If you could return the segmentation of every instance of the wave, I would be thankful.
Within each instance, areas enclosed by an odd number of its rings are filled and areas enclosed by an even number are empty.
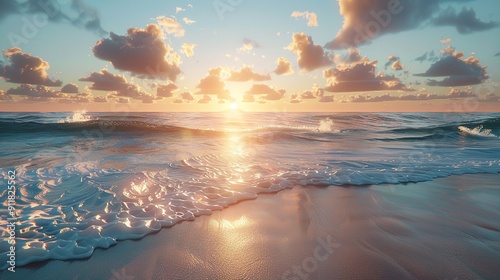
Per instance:
[[[492,130],[490,129],[483,129],[485,128],[481,125],[472,129],[469,128],[464,126],[459,126],[458,128],[460,132],[464,134],[473,136],[478,137],[498,138],[500,138],[496,135],[491,133]]]

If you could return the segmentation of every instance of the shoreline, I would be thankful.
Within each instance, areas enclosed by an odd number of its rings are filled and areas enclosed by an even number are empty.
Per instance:
[[[476,278],[491,279],[500,274],[500,226],[498,222],[500,218],[500,173],[451,176],[427,182],[395,185],[386,184],[363,187],[298,187],[271,194],[260,194],[257,199],[242,202],[207,216],[201,216],[192,221],[185,221],[136,241],[125,240],[106,250],[97,249],[89,259],[68,261],[52,260],[15,268],[17,272],[1,271],[0,279],[53,279],[56,274],[59,279],[135,279],[380,279],[467,279]]]

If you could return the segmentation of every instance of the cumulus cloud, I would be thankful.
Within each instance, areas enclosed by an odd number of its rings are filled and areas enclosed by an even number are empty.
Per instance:
[[[183,53],[187,58],[194,56],[194,49],[197,45],[193,43],[183,43],[181,47],[182,47],[182,49],[181,53]]]
[[[7,82],[25,84],[29,84],[49,86],[62,86],[62,81],[49,78],[47,71],[50,67],[49,63],[38,57],[25,53],[19,48],[11,48],[3,51],[3,54],[9,63],[5,65],[0,64],[0,77],[5,78]]]
[[[333,40],[325,45],[327,49],[341,49],[353,46],[359,46],[368,43],[373,40],[382,35],[390,33],[395,33],[410,30],[425,25],[438,23],[434,17],[442,12],[441,5],[448,3],[461,3],[471,1],[469,0],[379,0],[363,1],[339,0],[340,12],[344,19],[344,25]],[[471,22],[462,23],[468,27],[463,30],[475,31],[479,28],[470,28]],[[470,14],[468,17],[464,17],[466,21],[470,21]],[[463,27],[455,23],[456,28],[461,28]]]
[[[133,74],[148,78],[168,78],[174,82],[181,71],[179,68],[180,58],[163,40],[164,34],[160,27],[155,24],[149,24],[146,29],[134,28],[128,29],[127,35],[123,36],[118,35],[112,32],[109,38],[98,41],[94,47],[93,52],[96,57],[111,62],[115,68],[120,70],[129,71]]]
[[[244,38],[242,43],[243,43],[242,47],[239,49],[237,50],[243,52],[248,52],[254,49],[255,48],[260,48],[260,45],[256,42],[250,39],[246,38]]]
[[[184,92],[180,94],[180,98],[185,101],[191,102],[195,100],[194,96],[189,92]]]
[[[289,60],[283,57],[279,57],[276,62],[277,66],[275,71],[274,72],[275,74],[280,75],[288,75],[293,73],[292,65],[291,64]]]
[[[114,92],[113,96],[118,97],[125,97],[143,101],[143,103],[151,103],[154,97],[141,89],[137,84],[130,83],[126,80],[124,76],[120,75],[111,74],[107,69],[103,69],[99,72],[93,72],[88,76],[84,78],[79,79],[79,81],[90,82],[92,83],[89,89],[95,90],[108,91],[112,91]]]
[[[109,102],[108,97],[106,96],[98,96],[94,97],[93,101],[97,103],[105,103]]]
[[[337,54],[334,57],[334,62],[340,64],[349,64],[353,63],[358,62],[362,59],[360,51],[355,47],[349,47],[346,52]]]
[[[450,38],[442,38],[440,41],[441,44],[448,44],[452,42],[452,39]]]
[[[79,93],[79,89],[77,85],[72,83],[68,84],[66,84],[66,85],[62,87],[61,92],[63,93],[67,93],[74,94]]]
[[[0,21],[4,19],[7,16],[13,14],[42,14],[46,15],[48,20],[54,22],[66,22],[78,27],[83,28],[101,35],[105,34],[107,32],[102,28],[99,13],[95,8],[88,5],[82,0],[72,0],[69,6],[76,16],[68,14],[63,10],[63,4],[58,1],[0,1]]]
[[[368,91],[393,90],[409,90],[398,78],[380,73],[375,73],[377,61],[370,61],[366,58],[365,58],[359,62],[348,65],[338,65],[336,68],[324,70],[323,74],[324,78],[328,80],[329,85],[323,89],[327,91],[332,92],[345,92]]]
[[[230,99],[230,92],[225,89],[225,84],[221,77],[222,67],[215,68],[209,69],[208,74],[205,78],[201,79],[198,85],[197,84],[198,92],[195,94],[212,95],[217,95],[219,99]]]
[[[331,96],[326,95],[322,96],[319,100],[319,102],[324,103],[330,103],[334,102],[334,96]]]
[[[415,75],[417,76],[426,77],[445,77],[444,80],[439,81],[435,80],[430,80],[427,85],[434,86],[443,86],[447,87],[472,85],[479,84],[487,80],[489,76],[486,71],[486,67],[481,65],[479,59],[471,56],[466,59],[463,52],[456,52],[453,47],[448,47],[441,52],[444,56],[436,62],[424,73]]]
[[[182,19],[185,24],[190,25],[195,23],[197,22],[186,17],[185,17]]]
[[[251,89],[246,92],[245,91],[245,95],[260,95],[261,100],[265,100],[272,101],[280,100],[285,97],[286,91],[287,90],[281,89],[277,90],[267,85],[263,84],[253,84],[251,88]]]
[[[130,103],[130,102],[129,98],[119,97],[121,98],[117,98],[116,101],[117,103],[126,104]]]
[[[173,97],[174,93],[173,92],[179,88],[175,85],[176,84],[170,83],[166,85],[159,85],[157,88],[157,96],[160,97],[164,97],[166,98]]]
[[[400,58],[393,55],[392,55],[388,57],[388,61],[385,65],[385,69],[386,69],[390,66],[392,70],[400,71],[404,69],[404,65],[401,63]]]
[[[171,34],[176,37],[184,37],[185,35],[185,31],[180,23],[178,22],[173,18],[171,18],[163,16],[160,16],[156,18],[158,25],[162,27],[169,35]]]
[[[464,7],[458,14],[454,7],[449,7],[445,10],[441,11],[439,15],[432,20],[433,24],[437,26],[451,26],[456,28],[459,33],[463,34],[467,34],[479,31],[483,31],[491,29],[499,26],[499,23],[494,21],[484,22],[477,18],[476,13],[472,8],[468,9]]]
[[[327,55],[322,47],[318,45],[314,45],[312,37],[308,36],[304,33],[294,33],[293,38],[292,36],[293,42],[287,48],[298,56],[298,65],[303,71],[308,72],[312,71],[316,69],[330,65],[333,63],[329,56]]]
[[[316,27],[318,26],[318,22],[316,13],[312,12],[305,11],[305,12],[294,11],[293,13],[292,11],[291,17],[298,18],[304,18],[308,20],[307,26],[312,27]]]
[[[205,95],[196,103],[203,104],[207,104],[211,102],[212,100],[212,99],[209,95]]]
[[[255,73],[252,68],[248,66],[244,66],[239,70],[230,70],[229,75],[230,73],[229,79],[228,77],[227,81],[236,82],[261,81],[266,81],[271,79],[270,75],[268,74],[266,75]]]
[[[4,92],[6,91],[0,90],[0,101],[9,101],[14,99],[9,95]]]

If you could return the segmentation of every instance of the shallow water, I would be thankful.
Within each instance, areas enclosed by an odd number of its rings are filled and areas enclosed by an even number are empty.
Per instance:
[[[164,227],[224,208],[239,201],[255,198],[259,193],[276,191],[297,186],[316,185],[367,185],[389,183],[423,182],[455,174],[500,173],[500,114],[408,114],[246,113],[238,112],[216,113],[143,113],[125,114],[76,112],[72,114],[54,113],[0,113],[0,172],[4,178],[0,182],[0,194],[7,196],[7,172],[16,170],[17,266],[48,259],[74,259],[90,257],[95,248],[107,248],[120,240],[141,238]],[[0,268],[5,269],[9,245],[4,230],[0,245]],[[0,212],[2,228],[6,226],[9,216],[6,199]]]

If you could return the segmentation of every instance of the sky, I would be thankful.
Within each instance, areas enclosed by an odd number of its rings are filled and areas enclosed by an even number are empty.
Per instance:
[[[299,111],[358,112],[449,112],[500,111],[500,4],[499,0],[329,0],[315,1],[293,0],[266,1],[262,0],[210,0],[204,1],[162,0],[129,1],[105,0],[13,0],[0,2],[0,47],[2,54],[0,61],[0,111],[153,111],[220,111],[239,109],[245,111],[291,112]]]

